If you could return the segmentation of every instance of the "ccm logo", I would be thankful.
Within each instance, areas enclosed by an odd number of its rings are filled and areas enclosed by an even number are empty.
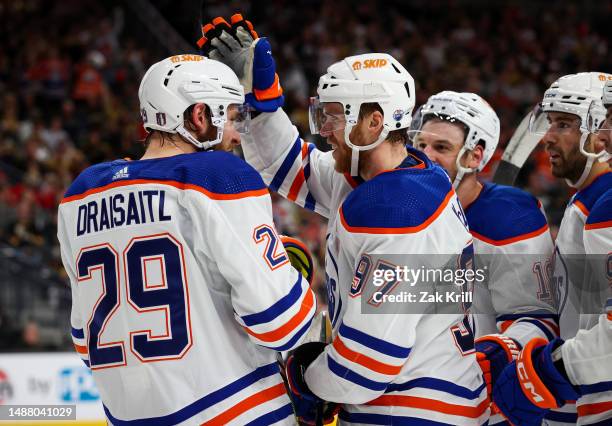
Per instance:
[[[536,392],[534,384],[528,381],[528,376],[523,362],[518,360],[517,365],[517,370],[521,384],[523,387],[523,389],[529,391],[531,395],[531,399],[535,402],[543,402],[544,398]]]
[[[385,59],[369,59],[362,61],[364,62],[358,61],[354,62],[352,66],[354,70],[359,70],[363,68],[367,69],[372,68],[377,68],[384,67],[389,62]]]

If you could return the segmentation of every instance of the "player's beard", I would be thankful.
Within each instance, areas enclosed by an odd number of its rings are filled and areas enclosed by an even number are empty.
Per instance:
[[[579,150],[578,144],[575,144],[569,152],[566,152],[552,148],[549,149],[549,156],[552,152],[558,155],[552,163],[551,161],[551,172],[555,177],[568,179],[572,182],[576,182],[582,174],[586,165],[587,159]]]
[[[343,141],[338,141],[334,134],[328,138],[328,143],[336,147],[332,155],[335,161],[334,168],[339,173],[350,173],[351,167],[352,149]],[[363,137],[355,127],[351,132],[350,136],[353,144],[360,145]],[[362,170],[362,163],[367,160],[370,151],[365,151],[359,152],[359,169]]]

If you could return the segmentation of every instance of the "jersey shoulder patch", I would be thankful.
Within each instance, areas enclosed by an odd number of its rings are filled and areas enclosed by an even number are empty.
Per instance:
[[[585,228],[589,229],[607,227],[612,227],[612,188],[610,188],[597,200],[590,211],[585,224]]]
[[[477,199],[467,207],[465,211],[470,230],[475,238],[493,244],[507,244],[538,235],[546,231],[548,222],[539,207],[539,201],[532,195],[520,189],[508,186],[486,183]]]
[[[445,172],[437,165],[425,168],[401,168],[382,173],[359,186],[350,193],[340,208],[340,215],[343,226],[351,232],[368,233],[406,233],[417,232],[424,228],[436,218],[448,203],[454,193],[449,179]]]
[[[247,194],[259,195],[259,192],[268,192],[262,179],[255,169],[237,156],[226,152],[215,151],[185,154],[162,158],[132,161],[121,160],[104,163],[90,167],[80,174],[65,194],[64,200],[74,197],[84,196],[92,192],[130,184],[163,183],[183,189],[197,189],[214,198],[234,198]]]
[[[599,198],[610,188],[612,187],[612,172],[609,171],[599,176],[589,185],[576,193],[570,202],[575,205],[587,216],[589,216],[590,211]]]

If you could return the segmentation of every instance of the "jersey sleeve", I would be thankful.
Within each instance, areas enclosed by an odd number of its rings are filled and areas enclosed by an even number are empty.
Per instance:
[[[69,249],[69,243],[66,237],[65,226],[60,210],[58,214],[58,239],[60,242],[60,248],[62,263],[70,281],[72,301],[70,322],[71,326],[71,336],[75,350],[87,367],[90,367],[88,349],[85,336],[85,322],[79,307],[77,287],[77,282],[74,264]]]
[[[416,337],[416,327],[423,315],[388,314],[364,316],[361,311],[361,295],[354,297],[346,297],[346,308],[333,341],[306,371],[305,378],[309,387],[316,395],[325,400],[349,404],[361,404],[372,400],[383,394],[387,387],[400,373],[409,356]],[[389,238],[382,238],[348,235],[353,241],[348,244],[360,246],[359,252],[365,254],[397,252],[396,247],[390,246]],[[353,270],[357,270],[360,256],[357,255]],[[345,237],[342,244],[347,244]]]
[[[344,184],[342,175],[334,172],[334,162],[331,152],[324,153],[315,148],[314,144],[308,143],[301,139],[295,126],[293,126],[285,112],[281,108],[273,113],[262,113],[252,121],[249,133],[243,136],[242,146],[246,161],[254,167],[261,175],[269,189],[278,193],[301,206],[314,211],[329,218],[332,189],[335,184]]]
[[[593,271],[600,271],[599,277],[594,277],[606,288],[608,297],[602,314],[598,315],[596,324],[587,330],[580,330],[575,338],[567,340],[563,346],[562,353],[567,372],[572,383],[579,385],[584,385],[608,381],[610,390],[612,390],[612,371],[609,367],[612,363],[612,294],[610,294],[610,285],[612,278],[612,195],[599,200],[593,207],[585,223],[584,235],[585,251],[587,256],[593,256],[593,260],[601,264],[592,266]]]
[[[220,273],[231,287],[231,301],[236,319],[254,343],[278,351],[290,350],[300,343],[309,328],[316,310],[316,298],[306,279],[292,267],[284,248],[273,225],[270,195],[265,189],[263,194],[238,199],[214,201],[204,205],[198,200],[191,215],[200,218],[196,223],[196,235],[201,235]]]

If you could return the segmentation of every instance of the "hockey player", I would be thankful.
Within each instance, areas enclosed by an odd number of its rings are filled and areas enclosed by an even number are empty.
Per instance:
[[[473,337],[469,323],[463,314],[433,315],[365,315],[361,313],[363,287],[370,270],[368,253],[383,257],[391,253],[422,254],[445,254],[456,260],[463,251],[471,252],[471,237],[463,220],[461,208],[447,175],[417,150],[406,148],[406,134],[414,104],[414,81],[402,65],[389,55],[377,53],[348,57],[330,66],[319,82],[317,99],[312,100],[310,113],[312,130],[321,134],[332,147],[332,152],[324,153],[302,140],[282,109],[282,93],[268,41],[256,38],[251,26],[235,15],[230,32],[213,30],[229,26],[220,18],[204,27],[203,48],[212,47],[211,56],[227,63],[239,74],[250,104],[260,113],[251,123],[250,135],[242,140],[245,157],[260,173],[270,188],[291,200],[328,218],[326,269],[330,317],[333,325],[333,343],[329,345],[313,343],[298,348],[287,363],[287,374],[297,408],[323,400],[343,404],[338,418],[345,424],[394,424],[399,423],[477,425],[485,423],[489,415],[486,391],[474,354]],[[314,421],[312,409],[298,412],[303,420]]]
[[[537,337],[550,341],[558,335],[557,317],[546,279],[546,270],[549,266],[553,245],[546,220],[537,199],[524,191],[512,187],[478,182],[477,175],[489,162],[498,144],[500,129],[499,119],[489,104],[476,94],[445,91],[430,97],[415,115],[410,133],[414,146],[444,168],[450,176],[464,210],[473,237],[477,267],[487,267],[489,280],[481,285],[476,282],[473,311],[476,321],[475,331],[477,356],[489,383],[493,383],[503,368],[518,355],[518,350],[530,340]]]
[[[603,425],[612,423],[612,327],[611,302],[608,297],[605,306],[591,307],[591,312],[581,312],[576,296],[589,282],[599,283],[603,294],[609,296],[612,237],[612,177],[608,155],[602,148],[603,142],[610,146],[608,127],[601,99],[602,83],[612,80],[612,75],[593,72],[568,75],[557,80],[547,91],[542,102],[532,118],[532,131],[546,131],[543,141],[550,156],[552,171],[555,176],[565,178],[569,184],[577,189],[565,212],[556,242],[554,280],[559,296],[561,320],[561,336],[568,341],[558,339],[548,344],[537,338],[525,345],[517,361],[504,369],[493,391],[494,402],[514,424],[537,425],[545,415],[544,424],[576,424]],[[594,267],[576,271],[577,262],[567,261],[574,255],[594,256],[600,263]],[[612,104],[608,91],[604,102]],[[596,308],[601,309],[602,314],[594,314]],[[549,411],[561,407],[559,411]]]
[[[119,160],[95,165],[85,170],[68,189],[59,209],[58,220],[62,259],[72,285],[72,334],[77,352],[92,371],[108,420],[113,424],[199,425],[204,424],[293,424],[292,409],[275,358],[275,351],[289,350],[299,344],[313,317],[317,301],[306,280],[291,265],[273,225],[270,194],[255,169],[227,151],[240,142],[240,133],[248,123],[243,107],[244,92],[235,74],[226,65],[198,55],[176,55],[152,65],[142,79],[139,91],[142,119],[149,133],[145,155],[138,161]]]

